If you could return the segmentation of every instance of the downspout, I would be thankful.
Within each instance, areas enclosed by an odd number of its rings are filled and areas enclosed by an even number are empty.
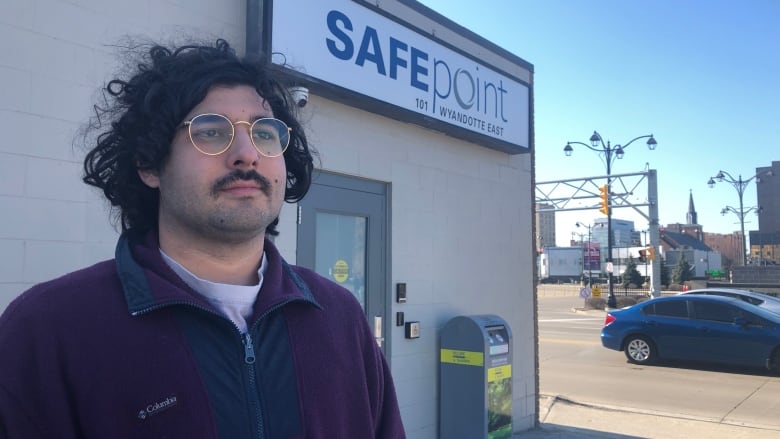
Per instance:
[[[271,40],[272,18],[272,0],[247,0],[246,15],[246,55],[254,55],[259,56],[269,63],[271,60]]]

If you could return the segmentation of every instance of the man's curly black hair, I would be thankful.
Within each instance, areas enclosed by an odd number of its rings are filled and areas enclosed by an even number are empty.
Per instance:
[[[158,227],[159,191],[145,185],[138,176],[138,170],[162,171],[170,154],[170,147],[177,128],[189,112],[204,99],[211,87],[217,85],[230,86],[251,85],[268,103],[275,117],[285,122],[292,130],[290,142],[284,156],[287,171],[285,201],[296,202],[304,197],[310,186],[315,151],[309,146],[303,130],[296,118],[296,106],[289,94],[280,69],[258,58],[238,57],[227,41],[219,39],[212,45],[186,45],[170,48],[157,44],[146,46],[129,79],[112,79],[102,91],[107,105],[103,107],[95,106],[96,115],[88,130],[99,132],[96,146],[87,153],[84,162],[84,183],[101,189],[118,214],[123,231],[144,232]],[[278,217],[265,231],[270,235],[277,235]]]

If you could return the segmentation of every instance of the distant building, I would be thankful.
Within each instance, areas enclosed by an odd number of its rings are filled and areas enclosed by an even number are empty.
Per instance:
[[[759,181],[756,185],[757,197],[757,205],[762,210],[758,216],[759,230],[763,232],[775,232],[780,231],[780,161],[773,161],[771,166],[756,168],[756,174]],[[762,174],[770,170],[772,175]]]
[[[709,245],[711,242],[707,237],[715,234],[704,234],[702,225],[698,224],[698,217],[691,192],[689,196],[688,210],[686,214],[686,224],[676,223],[668,224],[660,230],[660,244],[666,267],[672,269],[683,256],[694,269],[694,277],[704,277],[708,271],[723,269],[723,254],[720,250]],[[738,253],[740,248],[737,240],[737,245],[733,247]]]
[[[535,229],[536,231],[535,242],[537,253],[541,253],[541,249],[546,246],[551,247],[556,245],[556,235],[555,231],[556,227],[555,220],[555,209],[553,205],[542,203],[537,203],[535,206]]]
[[[677,265],[680,258],[684,257],[689,264],[694,268],[694,277],[705,277],[707,271],[722,269],[722,255],[716,250],[710,247],[691,233],[691,228],[687,228],[687,233],[684,231],[676,231],[666,228],[660,233],[665,265],[670,269]],[[675,223],[670,226],[676,226]]]
[[[624,247],[632,247],[637,241],[639,233],[634,230],[634,222],[630,221],[612,218],[612,224],[613,248]],[[604,249],[608,248],[607,238],[608,234],[607,217],[595,219],[591,229],[591,241],[599,243],[600,247]]]
[[[730,234],[704,233],[704,241],[712,250],[721,254],[721,258],[722,268],[727,269],[739,264],[742,245],[741,233],[738,230]]]
[[[749,231],[750,247],[749,251],[750,255],[749,263],[759,265],[780,265],[780,231],[768,232],[759,231]]]
[[[702,225],[698,224],[697,220],[698,216],[694,204],[692,193],[692,190],[689,195],[689,202],[688,209],[686,216],[687,223],[685,224],[678,223],[668,224],[665,226],[664,231],[680,234],[684,234],[698,241],[704,241],[704,234]],[[669,244],[671,244],[674,240],[672,239]]]
[[[760,265],[771,264],[780,264],[780,161],[773,161],[771,166],[756,168],[757,181],[756,188],[757,192],[758,220],[758,231],[749,231],[750,245],[749,253],[751,263]]]
[[[693,269],[693,277],[706,277],[710,273],[717,271],[724,273],[725,271],[722,267],[721,254],[710,249],[702,244],[696,248],[686,247],[682,247],[678,249],[668,250],[665,254],[664,259],[667,269],[671,272],[678,262],[683,256]]]
[[[694,225],[698,225],[697,214],[695,208],[692,193],[692,189],[689,192],[689,207],[687,212],[686,217],[687,224]]]

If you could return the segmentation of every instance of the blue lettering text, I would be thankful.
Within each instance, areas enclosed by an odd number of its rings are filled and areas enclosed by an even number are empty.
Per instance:
[[[445,62],[438,60],[434,60],[433,77],[433,94],[434,92],[433,108],[436,109],[436,102],[437,98],[447,99],[451,92],[452,87],[451,80],[451,73],[449,67]],[[445,71],[443,77],[439,72],[441,66]],[[440,82],[440,77],[443,78],[444,86],[442,89]]]
[[[422,76],[428,76],[428,68],[420,64],[420,60],[428,61],[428,54],[416,48],[412,47],[411,54],[411,60],[412,64],[411,69],[411,85],[414,87],[427,92],[428,90],[428,84],[422,81],[417,77]]]
[[[404,59],[399,57],[398,50],[406,52],[408,49],[408,45],[403,42],[391,37],[390,40],[390,77],[393,79],[397,79],[397,72],[399,66],[405,68],[407,67],[407,61]]]
[[[366,61],[374,62],[377,67],[377,72],[382,75],[386,75],[385,65],[382,56],[381,48],[376,30],[371,27],[366,27],[361,44],[355,62],[357,65],[364,66]]]
[[[504,125],[486,124],[481,115],[506,123],[505,104],[508,92],[500,76],[494,81],[484,79],[479,65],[463,66],[450,60],[434,58],[423,50],[393,36],[381,36],[376,28],[368,26],[356,29],[349,17],[341,11],[331,10],[327,16],[327,28],[332,36],[326,38],[326,46],[331,55],[342,61],[352,61],[355,65],[366,68],[368,64],[374,64],[377,74],[397,80],[408,72],[409,85],[430,95],[415,97],[416,109],[425,112],[441,112],[440,116],[473,129],[478,129],[502,137]],[[457,107],[470,113],[464,113],[447,106]],[[496,76],[488,72],[487,78]],[[429,98],[432,105],[428,106]]]
[[[477,93],[473,78],[469,72],[459,68],[455,73],[454,78],[454,93],[457,101],[461,108],[470,109],[474,104]],[[461,90],[465,83],[470,90],[470,97],[464,100],[461,91]],[[467,80],[463,81],[458,79],[463,76],[466,76]]]
[[[348,60],[352,58],[354,51],[354,46],[350,38],[338,25],[342,24],[344,29],[351,31],[353,30],[352,24],[348,17],[341,12],[333,10],[328,13],[327,20],[328,28],[333,36],[337,38],[343,45],[340,49],[337,42],[329,38],[326,39],[326,45],[330,53],[337,58],[343,60]]]
[[[354,29],[352,21],[342,12],[332,9],[327,16],[327,27],[334,38],[326,38],[326,45],[329,52],[338,59],[346,61],[353,59],[356,65],[364,67],[367,62],[375,64],[377,73],[387,76],[387,69],[389,65],[389,77],[397,80],[401,69],[409,69],[409,83],[413,87],[427,92],[429,88],[425,79],[428,75],[428,69],[425,62],[430,58],[427,53],[393,37],[388,37],[389,51],[389,58],[385,60],[382,48],[382,42],[376,29],[369,26],[365,27],[357,53],[355,53],[355,44],[351,34]]]

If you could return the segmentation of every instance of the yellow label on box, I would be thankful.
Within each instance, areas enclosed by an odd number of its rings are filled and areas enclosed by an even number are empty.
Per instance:
[[[487,381],[492,382],[508,378],[511,378],[511,365],[507,364],[502,366],[490,368],[488,370],[488,377]]]
[[[484,354],[483,352],[441,349],[441,363],[448,363],[475,366],[482,366],[484,363]]]

